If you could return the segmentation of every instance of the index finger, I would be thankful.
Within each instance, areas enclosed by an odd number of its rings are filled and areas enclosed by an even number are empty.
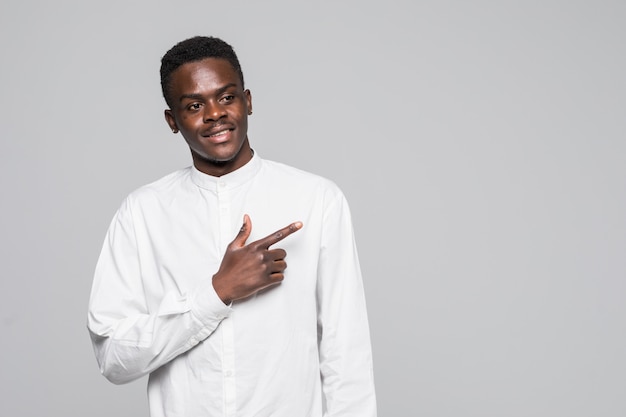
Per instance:
[[[279,242],[288,236],[301,229],[303,225],[301,221],[291,223],[291,224],[263,238],[256,241],[255,244],[256,244],[267,249],[271,246]]]

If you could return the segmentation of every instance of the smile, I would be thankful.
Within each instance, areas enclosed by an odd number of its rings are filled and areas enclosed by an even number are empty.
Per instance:
[[[211,137],[210,138],[222,136],[230,132],[230,129],[226,129],[221,131],[220,131],[210,135],[207,137]]]

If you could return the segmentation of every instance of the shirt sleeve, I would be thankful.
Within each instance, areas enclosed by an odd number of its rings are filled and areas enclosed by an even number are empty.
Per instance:
[[[329,204],[324,216],[321,253],[319,261],[317,295],[319,348],[322,386],[326,407],[324,417],[375,417],[377,413],[373,374],[373,368],[369,329],[362,279],[348,204],[343,195],[339,193]]]
[[[232,310],[219,299],[213,288],[210,276],[195,289],[185,294],[174,292],[165,293],[156,309],[150,312],[146,298],[146,289],[142,275],[130,204],[128,198],[115,216],[108,230],[96,268],[89,304],[87,324],[100,370],[105,377],[115,384],[126,383],[146,375],[190,349],[209,336]]]

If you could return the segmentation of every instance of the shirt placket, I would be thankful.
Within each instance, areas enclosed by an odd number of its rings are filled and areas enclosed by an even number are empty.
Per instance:
[[[235,415],[236,409],[236,388],[235,373],[234,340],[233,319],[232,316],[223,320],[221,324],[222,330],[222,369],[223,391],[223,408],[225,417],[230,417]],[[231,225],[231,197],[229,188],[229,184],[225,181],[219,180],[217,186],[217,191],[219,210],[220,244],[221,253],[225,253],[227,246],[233,240]]]

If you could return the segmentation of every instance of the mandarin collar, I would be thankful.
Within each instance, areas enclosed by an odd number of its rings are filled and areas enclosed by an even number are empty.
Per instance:
[[[191,167],[191,178],[195,185],[202,188],[215,191],[219,188],[227,187],[230,188],[236,187],[250,180],[257,174],[261,167],[262,161],[256,152],[254,152],[251,159],[245,165],[234,171],[219,177],[212,176],[199,171],[193,164]]]

